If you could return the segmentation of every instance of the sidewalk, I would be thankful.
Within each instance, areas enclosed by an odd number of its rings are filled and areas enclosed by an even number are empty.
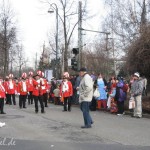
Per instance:
[[[143,113],[142,116],[142,118],[149,118],[150,120],[150,114],[146,113]],[[125,115],[130,115],[130,116],[134,113],[129,110],[125,110]]]
[[[150,114],[149,113],[145,113],[145,111],[142,115],[142,118],[149,118],[150,120]],[[131,116],[133,113],[133,112],[129,110],[125,110],[125,115],[127,115]],[[75,107],[79,107],[79,105],[72,104],[74,105],[71,106]],[[100,110],[95,110],[98,111],[103,111],[105,110],[102,109]],[[111,113],[109,111],[105,111],[106,112],[107,113]]]

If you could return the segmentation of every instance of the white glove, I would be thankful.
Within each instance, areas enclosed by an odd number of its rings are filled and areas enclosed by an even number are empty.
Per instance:
[[[20,93],[17,93],[17,95],[20,95]]]

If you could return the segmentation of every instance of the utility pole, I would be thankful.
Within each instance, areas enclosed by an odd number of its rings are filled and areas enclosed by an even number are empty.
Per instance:
[[[55,9],[56,13],[56,34],[55,38],[56,46],[56,59],[55,68],[56,74],[56,78],[58,78],[58,67],[59,69],[58,64],[58,17],[59,13],[58,12],[58,8],[56,4],[54,3],[53,2],[50,6],[50,9],[49,8],[48,13],[54,13],[54,10],[53,10],[54,8]],[[53,8],[52,10],[51,7],[52,8]]]
[[[107,58],[106,65],[107,63],[106,67],[107,65],[106,70],[106,76],[108,79],[108,76],[109,72],[108,74],[109,68],[109,55],[108,42],[108,37],[109,33],[106,33],[106,46]]]
[[[114,42],[114,17],[113,8],[111,4],[111,11],[112,23],[112,28],[111,26],[112,30],[112,43],[113,57],[113,68],[114,66],[113,70],[114,68],[115,77],[117,75],[116,70],[116,66],[115,55]],[[111,3],[113,3],[113,1],[111,0]],[[135,1],[134,0],[134,2],[135,2]]]
[[[81,68],[82,64],[82,29],[81,31],[82,25],[82,3],[83,2],[79,1],[78,16],[78,46],[79,50],[78,59],[77,63],[78,61],[78,70]]]
[[[37,53],[36,51],[36,55],[35,64],[35,71],[37,68]]]

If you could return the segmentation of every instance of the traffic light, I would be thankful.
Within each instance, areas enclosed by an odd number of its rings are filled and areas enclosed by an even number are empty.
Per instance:
[[[75,57],[71,58],[71,68],[75,71],[77,71],[78,67],[78,64]]]
[[[76,55],[79,54],[79,48],[73,48],[72,51],[72,53]]]

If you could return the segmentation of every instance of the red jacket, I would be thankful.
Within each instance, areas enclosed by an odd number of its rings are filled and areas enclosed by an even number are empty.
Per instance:
[[[65,81],[67,82],[62,82],[61,86],[60,87],[60,95],[63,97],[69,97],[73,95],[73,91],[72,84],[70,81]]]
[[[7,94],[15,94],[15,93],[17,90],[15,81],[11,80],[7,81],[6,81],[5,85],[5,89]]]
[[[31,93],[35,96],[43,95],[43,91],[41,87],[43,86],[43,83],[39,80],[40,81],[33,80],[33,93]]]
[[[20,81],[18,84],[18,93],[21,95],[27,95],[28,91],[28,82],[26,81],[24,81],[25,85],[24,83],[24,87],[23,85],[23,81]]]
[[[6,97],[5,93],[5,89],[3,84],[0,84],[0,98],[5,98]]]
[[[42,84],[41,89],[44,95],[47,91],[48,87],[47,80],[45,79],[43,79],[43,86]]]
[[[33,91],[33,78],[30,78],[27,80],[28,84],[28,91],[31,92]]]

